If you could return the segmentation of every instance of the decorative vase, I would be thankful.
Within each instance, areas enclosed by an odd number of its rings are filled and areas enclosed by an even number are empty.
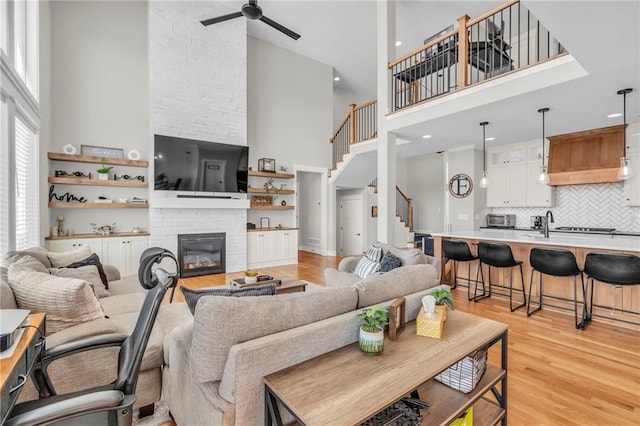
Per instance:
[[[435,307],[436,311],[440,311],[442,314],[443,321],[446,321],[446,317],[447,311],[448,310],[446,305],[436,305]]]
[[[286,206],[287,204],[285,200],[282,200],[281,203],[282,206]]]
[[[244,284],[252,284],[257,282],[257,276],[245,276],[244,282],[246,283]]]
[[[368,332],[360,328],[359,337],[359,347],[361,351],[368,355],[378,355],[383,352],[384,336],[384,330],[378,327],[375,332]]]
[[[98,179],[101,180],[108,180],[109,178],[109,174],[107,173],[98,173]]]

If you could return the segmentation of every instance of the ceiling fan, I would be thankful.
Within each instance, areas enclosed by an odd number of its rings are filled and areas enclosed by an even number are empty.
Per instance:
[[[249,3],[243,5],[241,11],[200,21],[202,25],[206,26],[217,23],[244,16],[248,19],[255,20],[259,20],[269,25],[279,31],[296,40],[300,38],[300,35],[263,15],[262,9],[257,4],[257,0],[249,0]]]

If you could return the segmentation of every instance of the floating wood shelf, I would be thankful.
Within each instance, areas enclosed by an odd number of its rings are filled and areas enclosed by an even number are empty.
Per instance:
[[[137,233],[131,232],[116,232],[105,235],[94,233],[86,233],[69,235],[55,236],[48,236],[44,239],[49,241],[56,240],[67,240],[74,239],[97,238],[108,238],[131,237],[146,236],[150,236],[150,232],[141,232]]]
[[[299,228],[293,227],[282,227],[278,228],[272,227],[270,228],[263,228],[247,229],[247,232],[263,232],[278,231],[299,230]]]
[[[48,159],[57,161],[72,162],[89,163],[109,165],[116,165],[132,167],[140,167],[147,168],[149,163],[144,160],[132,160],[115,158],[91,156],[80,155],[48,152]]]
[[[250,210],[293,210],[295,206],[281,206],[273,205],[271,206],[256,206],[250,207]]]
[[[72,177],[48,177],[48,183],[55,184],[83,185],[96,186],[130,187],[141,188],[147,188],[149,183],[136,180],[124,181],[126,180],[103,180]]]
[[[267,172],[253,171],[249,171],[248,174],[249,176],[273,178],[286,179],[293,179],[295,176],[292,174],[285,173]]]
[[[76,202],[49,202],[48,205],[49,208],[60,208],[83,209],[103,209],[126,208],[148,209],[148,204],[120,203],[104,203],[88,202],[84,203]]]
[[[262,188],[248,188],[248,193],[263,194],[287,195],[295,194],[295,191],[290,189],[279,189],[274,191],[270,191],[268,192]]]

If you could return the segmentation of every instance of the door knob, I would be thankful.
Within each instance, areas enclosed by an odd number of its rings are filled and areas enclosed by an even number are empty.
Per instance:
[[[354,234],[357,236],[361,236],[361,234],[359,233]]]

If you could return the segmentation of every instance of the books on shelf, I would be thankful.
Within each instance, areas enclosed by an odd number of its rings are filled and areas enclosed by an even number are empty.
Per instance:
[[[137,197],[133,197],[129,202],[129,203],[136,204],[147,204],[147,200],[146,199],[142,199]]]

